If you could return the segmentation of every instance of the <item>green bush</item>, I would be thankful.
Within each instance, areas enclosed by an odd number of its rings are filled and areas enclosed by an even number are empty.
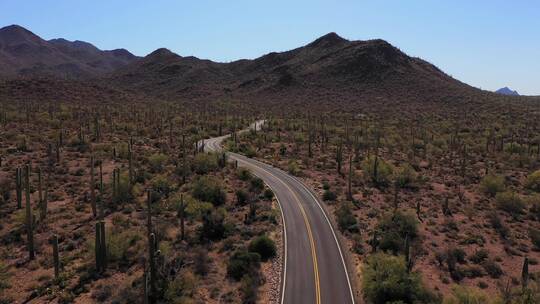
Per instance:
[[[262,261],[266,261],[276,256],[277,249],[274,241],[265,235],[254,238],[249,245],[249,251],[257,253],[260,255]]]
[[[525,187],[531,190],[536,192],[540,192],[540,170],[537,170],[529,175],[527,178],[525,185]]]
[[[342,232],[346,231],[353,232],[357,232],[358,230],[358,225],[356,217],[353,214],[351,210],[350,204],[346,202],[345,202],[341,204],[341,205],[335,212],[339,228]]]
[[[505,187],[504,181],[504,177],[493,175],[486,175],[482,180],[480,184],[480,188],[482,192],[489,196],[494,197],[497,193],[502,192],[504,191]]]
[[[153,197],[157,200],[158,199],[160,199],[164,197],[168,197],[173,187],[171,182],[165,174],[160,174],[162,175],[156,175],[150,182]]]
[[[540,249],[540,230],[534,229],[535,228],[530,228],[529,231],[529,236],[532,242],[532,243],[536,249]]]
[[[444,304],[480,304],[489,303],[488,298],[484,293],[477,289],[468,287],[460,286],[455,286],[453,290],[452,296],[444,300]]]
[[[293,175],[298,176],[301,174],[301,170],[296,160],[289,160],[288,165],[288,172],[292,174]]]
[[[393,303],[437,303],[441,301],[425,288],[422,283],[420,276],[416,273],[407,271],[405,260],[402,256],[394,256],[382,253],[378,253],[368,257],[367,261],[362,270],[363,278],[363,288],[364,296],[368,303],[378,304]]]
[[[244,275],[248,275],[257,274],[260,266],[261,257],[258,253],[250,252],[243,249],[239,249],[229,258],[229,262],[227,266],[227,275],[237,281],[240,281]]]
[[[195,173],[200,174],[206,174],[213,171],[217,170],[219,166],[218,165],[218,155],[217,155],[213,153],[200,153],[195,156],[195,157],[192,164],[192,169]]]
[[[237,175],[239,179],[243,181],[247,181],[251,179],[252,175],[250,171],[248,169],[244,168],[238,168],[237,171]]]
[[[133,198],[133,188],[129,181],[129,177],[125,174],[121,174],[120,177],[119,185],[118,186],[116,195],[113,196],[113,202],[118,203],[123,203],[130,202]]]
[[[526,198],[527,206],[528,204],[529,208],[531,214],[536,220],[540,220],[540,194],[536,194]]]
[[[217,179],[207,176],[203,176],[196,180],[193,186],[192,194],[196,198],[203,201],[212,203],[216,206],[224,204],[226,200],[226,195],[221,184]]]
[[[265,186],[263,180],[257,177],[253,177],[250,182],[250,190],[255,193],[259,193],[263,190]]]
[[[363,171],[370,179],[374,184],[379,185],[388,185],[389,179],[393,172],[392,166],[386,162],[380,157],[370,156],[363,161],[361,165]]]
[[[167,301],[167,303],[179,304],[190,303],[189,301],[193,295],[196,289],[197,284],[197,280],[194,274],[191,271],[187,270],[182,272],[178,275],[172,281],[168,282],[165,293],[165,298]]]
[[[237,198],[237,203],[242,206],[246,204],[248,200],[249,196],[247,192],[246,191],[242,189],[238,189],[235,193]]]
[[[417,174],[415,170],[408,164],[405,164],[397,168],[394,173],[394,181],[398,187],[402,188],[406,188],[410,187],[416,182],[417,178]]]
[[[267,188],[267,190],[266,188],[263,194],[264,198],[269,201],[273,199],[274,195],[273,191],[271,189]]]
[[[164,154],[158,153],[151,155],[148,159],[149,164],[152,171],[153,172],[159,172],[163,171],[165,163],[167,162],[168,158],[168,156]]]
[[[240,290],[242,295],[242,303],[245,304],[255,304],[257,301],[258,280],[249,275],[244,275],[241,280]]]
[[[223,238],[227,232],[227,228],[225,224],[226,212],[224,209],[220,208],[207,213],[203,215],[203,224],[200,230],[200,235],[202,239],[214,240],[218,240]]]
[[[337,195],[333,192],[330,190],[328,189],[324,191],[323,196],[323,200],[326,201],[335,201],[337,199]]]
[[[378,223],[376,227],[380,238],[379,243],[379,248],[385,251],[389,251],[395,253],[403,252],[406,238],[408,236],[411,241],[417,237],[418,221],[414,215],[398,211],[391,214],[386,214]]]
[[[498,208],[506,212],[515,217],[523,213],[526,206],[524,202],[519,195],[514,192],[508,191],[504,192],[496,194],[496,200]]]

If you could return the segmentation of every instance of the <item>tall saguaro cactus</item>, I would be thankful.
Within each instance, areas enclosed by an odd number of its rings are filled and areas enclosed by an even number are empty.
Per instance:
[[[147,219],[148,241],[149,258],[150,278],[150,295],[151,303],[156,293],[157,288],[156,283],[156,270],[155,259],[156,239],[155,235],[152,231],[152,216],[151,199],[152,199],[150,189],[147,192]]]
[[[52,239],[53,254],[54,268],[54,274],[56,279],[58,279],[60,270],[60,263],[58,245],[58,236],[55,234]]]
[[[30,260],[34,259],[35,255],[34,249],[33,228],[33,220],[31,204],[30,191],[30,181],[29,177],[30,173],[30,165],[26,165],[25,170],[25,188],[26,210],[26,226],[28,246],[29,256]]]
[[[20,209],[22,208],[22,183],[23,185],[22,176],[22,170],[20,167],[16,169],[16,190],[17,204],[17,208]]]
[[[107,266],[107,258],[106,251],[107,253],[106,242],[105,229],[105,225],[104,221],[100,221],[95,223],[95,253],[96,267],[96,271],[100,272],[100,273],[105,271]]]
[[[92,213],[93,211],[93,216],[96,217],[97,213],[96,196],[95,191],[94,162],[94,158],[95,157],[91,156],[90,161],[90,189],[91,201]]]

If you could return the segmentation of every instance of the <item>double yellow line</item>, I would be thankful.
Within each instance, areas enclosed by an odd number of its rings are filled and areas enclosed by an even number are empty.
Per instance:
[[[302,204],[295,191],[292,190],[288,184],[287,184],[281,179],[269,171],[261,167],[257,167],[272,176],[284,185],[292,194],[300,209],[303,216],[306,227],[308,234],[312,256],[314,275],[314,280],[316,296],[316,304],[321,304],[320,283],[317,258],[315,243],[312,232],[310,223],[304,208]],[[249,164],[250,163],[243,160],[239,159],[242,161]]]

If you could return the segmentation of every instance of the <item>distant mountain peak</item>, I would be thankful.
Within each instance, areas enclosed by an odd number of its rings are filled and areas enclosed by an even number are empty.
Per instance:
[[[328,47],[341,44],[346,42],[350,42],[348,40],[343,38],[336,33],[335,32],[331,32],[327,34],[320,37],[308,45],[308,46],[315,47]]]
[[[515,96],[519,96],[519,94],[518,92],[507,87],[502,87],[504,88],[499,89],[496,91],[495,92],[499,94],[506,95]]]
[[[151,58],[158,58],[174,56],[180,56],[166,48],[159,48],[154,51],[146,56],[146,57]]]
[[[22,75],[39,76],[58,76],[62,78],[74,78],[99,76],[113,71],[137,59],[138,58],[125,50],[115,51],[102,51],[90,43],[78,40],[70,41],[62,38],[52,39],[47,41],[21,26],[17,25],[10,25],[0,29],[0,72],[0,76],[18,76]]]

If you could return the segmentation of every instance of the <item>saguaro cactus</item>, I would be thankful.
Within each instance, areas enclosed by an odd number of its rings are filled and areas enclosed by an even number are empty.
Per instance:
[[[524,289],[527,288],[528,284],[529,276],[529,268],[528,270],[529,261],[528,257],[525,257],[522,270],[522,286]]]
[[[92,212],[94,217],[96,217],[97,213],[96,198],[95,191],[95,187],[94,168],[94,158],[95,157],[91,156],[90,161],[90,188],[91,202]]]
[[[55,233],[52,238],[53,255],[54,267],[54,274],[56,279],[58,279],[59,275],[60,267],[59,253],[58,246],[58,237]]]
[[[25,188],[26,210],[26,225],[29,256],[31,260],[35,257],[34,247],[33,230],[33,219],[31,206],[30,195],[30,182],[29,178],[30,172],[30,165],[26,165],[25,170]]]
[[[105,272],[107,264],[106,247],[105,225],[104,221],[100,221],[95,224],[96,231],[95,234],[95,253],[96,267],[96,271],[101,272]]]
[[[147,192],[147,219],[148,241],[149,258],[150,276],[150,299],[152,300],[156,294],[157,287],[156,284],[156,270],[155,259],[156,239],[155,235],[152,231],[152,225],[151,192],[149,189]]]
[[[17,208],[20,209],[22,208],[22,170],[21,168],[17,168],[16,171],[16,188],[17,204]]]
[[[348,180],[347,199],[352,201],[353,200],[352,191],[352,184],[353,168],[353,164],[352,166],[353,161],[352,154],[349,158],[349,169]]]
[[[180,199],[180,204],[178,212],[179,213],[181,229],[181,240],[184,240],[185,238],[185,206],[183,198],[183,194],[181,194]]]

